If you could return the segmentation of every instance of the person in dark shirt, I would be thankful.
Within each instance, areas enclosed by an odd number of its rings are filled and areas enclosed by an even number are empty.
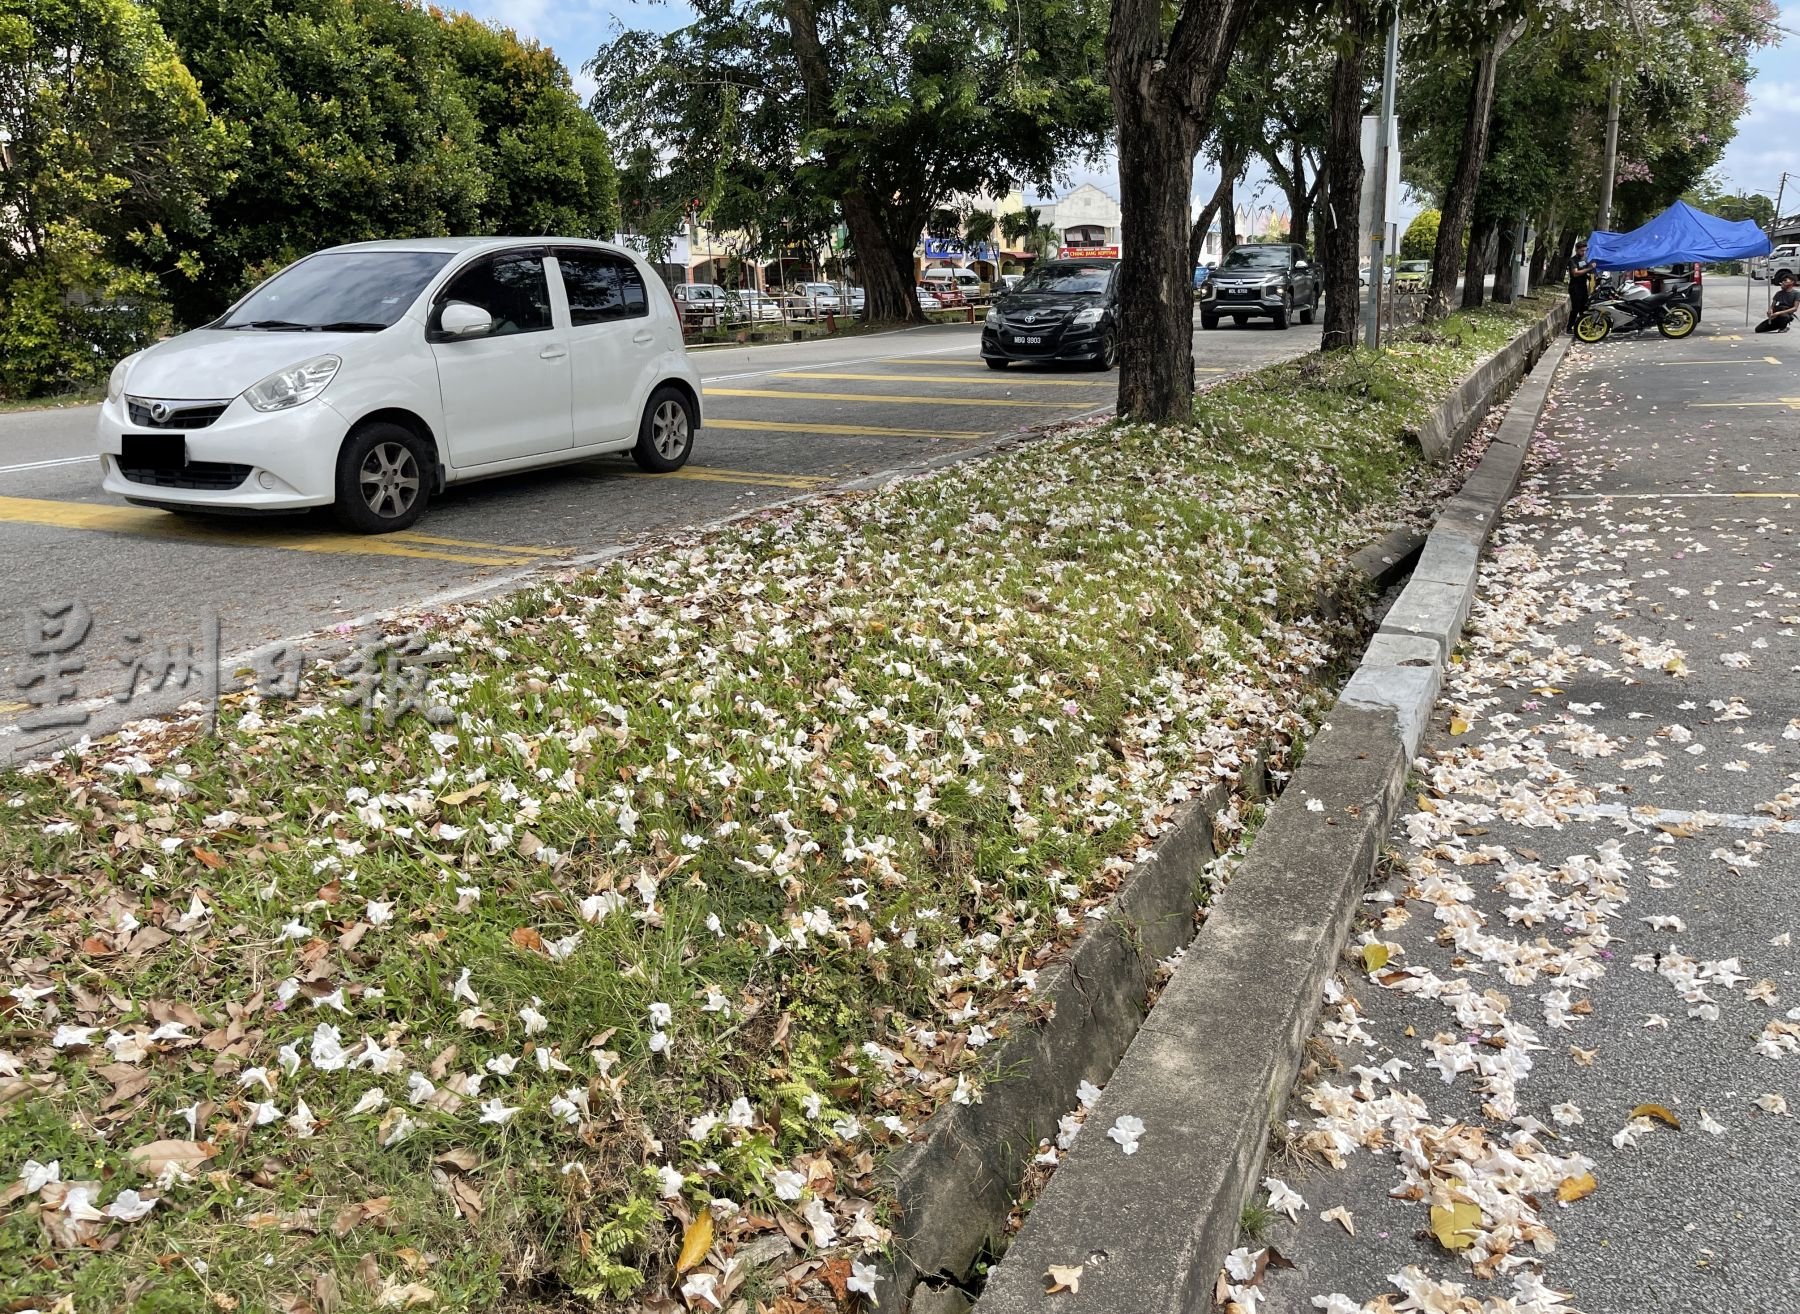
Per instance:
[[[1780,290],[1775,293],[1771,301],[1768,317],[1756,327],[1756,332],[1787,332],[1791,326],[1797,311],[1800,307],[1800,292],[1795,291],[1795,279],[1791,274],[1782,279]]]
[[[1588,259],[1586,242],[1578,240],[1569,269],[1569,291],[1570,297],[1569,330],[1572,334],[1576,322],[1587,307],[1592,287],[1592,279],[1596,266]]]

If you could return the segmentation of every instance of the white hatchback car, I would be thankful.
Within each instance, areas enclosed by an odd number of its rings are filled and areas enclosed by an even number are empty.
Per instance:
[[[134,503],[181,511],[284,511],[330,504],[347,527],[372,534],[403,529],[417,521],[434,492],[458,482],[628,450],[642,468],[665,473],[685,465],[701,423],[701,382],[686,354],[673,301],[650,267],[628,250],[596,242],[548,238],[452,238],[372,242],[330,248],[300,260],[264,282],[213,323],[152,346],[122,361],[112,373],[98,424],[104,488]]]

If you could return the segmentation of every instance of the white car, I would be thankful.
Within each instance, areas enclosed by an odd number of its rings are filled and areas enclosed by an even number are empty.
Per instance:
[[[104,489],[133,503],[180,511],[288,511],[330,504],[348,528],[385,533],[411,526],[446,484],[628,451],[644,469],[667,472],[686,464],[702,420],[700,380],[686,354],[673,300],[641,257],[599,242],[549,238],[427,238],[352,244],[315,253],[274,275],[212,323],[129,356],[112,371],[98,425]]]

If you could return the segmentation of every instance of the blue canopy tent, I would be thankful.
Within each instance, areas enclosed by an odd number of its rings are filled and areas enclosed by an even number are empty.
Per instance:
[[[1772,249],[1769,239],[1752,220],[1731,221],[1700,211],[1678,200],[1661,214],[1640,227],[1625,233],[1595,231],[1588,242],[1588,257],[1604,272],[1620,271],[1674,263],[1706,263],[1765,255]]]

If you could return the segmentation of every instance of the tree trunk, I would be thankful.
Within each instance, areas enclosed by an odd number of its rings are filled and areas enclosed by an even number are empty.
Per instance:
[[[1191,415],[1194,372],[1192,270],[1187,263],[1193,159],[1208,129],[1213,103],[1250,8],[1249,0],[1184,0],[1165,39],[1163,0],[1113,0],[1106,45],[1109,79],[1117,124],[1122,223],[1118,286],[1119,415],[1157,423],[1186,421]]]
[[[1469,223],[1488,147],[1499,60],[1507,43],[1498,38],[1484,46],[1476,62],[1457,165],[1445,193],[1425,309],[1426,319],[1436,319],[1447,313],[1457,280],[1463,232]]]
[[[862,185],[857,162],[836,148],[827,148],[823,155],[829,169],[858,181],[847,187],[839,202],[856,256],[865,296],[863,319],[874,322],[924,322],[924,313],[916,295],[912,253],[922,227],[923,216],[906,232],[891,231],[888,224],[909,222],[906,212],[878,211]],[[813,123],[830,123],[834,96],[830,71],[820,43],[813,0],[784,0],[784,14],[804,88],[807,113]]]
[[[1189,243],[1189,269],[1199,266],[1203,258],[1205,240],[1214,219],[1220,215],[1222,207],[1228,213],[1232,200],[1236,175],[1242,168],[1242,154],[1226,147],[1221,153],[1219,164],[1221,179],[1211,198],[1196,218],[1190,230]]]
[[[1529,282],[1534,291],[1544,282],[1553,250],[1552,239],[1557,232],[1556,208],[1553,202],[1550,209],[1542,218],[1533,248],[1529,266]]]
[[[1503,221],[1499,224],[1494,265],[1494,284],[1492,299],[1496,304],[1512,304],[1514,300],[1513,285],[1513,264],[1515,240],[1517,235],[1517,218]]]
[[[1225,189],[1220,211],[1221,235],[1221,257],[1233,249],[1238,243],[1236,223],[1235,189],[1235,178]]]
[[[1290,186],[1286,190],[1289,208],[1288,242],[1304,246],[1308,243],[1310,199],[1305,173],[1305,159],[1298,139],[1291,142],[1291,161],[1289,167]]]
[[[1358,274],[1363,235],[1360,230],[1360,203],[1364,180],[1361,131],[1364,97],[1362,63],[1367,48],[1370,23],[1369,4],[1358,2],[1345,7],[1343,40],[1332,66],[1327,151],[1323,166],[1326,182],[1320,255],[1325,279],[1324,324],[1321,343],[1322,351],[1353,350],[1357,340],[1358,317],[1361,301]]]
[[[1484,218],[1476,223],[1471,232],[1462,273],[1463,284],[1460,306],[1463,310],[1479,308],[1485,301],[1485,275],[1492,257],[1495,228],[1493,221]]]
[[[1186,221],[1195,146],[1191,122],[1176,114],[1147,115],[1134,124],[1122,112],[1118,147],[1122,218],[1119,282],[1120,313],[1118,348],[1120,361],[1119,414],[1162,422],[1186,420],[1191,404],[1194,377],[1192,268],[1183,268],[1190,230]]]

